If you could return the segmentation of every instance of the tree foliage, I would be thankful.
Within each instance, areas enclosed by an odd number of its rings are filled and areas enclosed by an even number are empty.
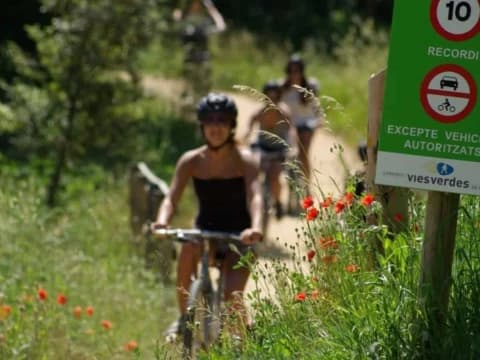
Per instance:
[[[215,2],[226,18],[233,26],[247,29],[252,32],[277,41],[291,43],[295,50],[301,49],[306,41],[312,40],[317,45],[328,51],[332,50],[350,29],[354,25],[368,18],[373,20],[378,27],[389,27],[391,19],[393,0],[305,0],[299,1],[289,0],[237,1],[219,0]]]
[[[44,0],[42,6],[51,16],[52,22],[46,26],[32,25],[27,27],[28,34],[36,45],[37,57],[31,57],[14,44],[7,47],[19,75],[11,84],[3,83],[16,123],[9,128],[12,136],[8,139],[24,150],[24,154],[35,153],[47,159],[51,164],[47,197],[47,204],[54,205],[63,172],[69,162],[77,161],[87,154],[106,159],[113,155],[110,150],[117,150],[128,146],[128,130],[139,119],[135,104],[140,98],[136,65],[138,51],[148,45],[164,24],[161,10],[161,0],[125,0],[120,2],[113,0]]]

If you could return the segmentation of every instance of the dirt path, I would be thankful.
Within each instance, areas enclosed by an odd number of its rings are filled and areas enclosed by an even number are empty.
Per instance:
[[[345,166],[351,171],[357,169],[360,165],[356,150],[331,133],[326,129],[318,129],[314,135],[311,146],[310,157],[312,164],[312,171],[314,196],[320,197],[320,193],[336,195],[342,192],[346,173]],[[301,228],[304,223],[301,218],[284,217],[280,220],[270,219],[268,231],[268,242],[261,251],[259,262],[260,269],[272,268],[272,259],[285,255],[285,245],[297,247],[298,240],[296,230]],[[237,134],[237,138],[241,139],[245,134],[248,122],[253,113],[258,110],[261,104],[243,93],[233,91],[228,93],[234,98],[239,110]],[[180,82],[149,77],[144,80],[145,87],[148,91],[169,99],[179,98],[173,94],[179,94],[182,89]],[[260,291],[265,294],[273,294],[274,290],[269,284],[262,283]],[[339,159],[338,152],[329,150],[339,145],[343,148],[344,166]],[[247,285],[247,294],[255,289],[255,283],[251,278]],[[292,266],[291,261],[288,257],[284,257],[287,266]]]

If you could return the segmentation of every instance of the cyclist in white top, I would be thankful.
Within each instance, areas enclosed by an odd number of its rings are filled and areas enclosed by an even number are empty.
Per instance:
[[[290,57],[285,68],[286,77],[282,85],[282,95],[281,100],[288,105],[290,112],[290,118],[297,131],[299,146],[299,159],[302,165],[306,179],[308,180],[310,176],[310,165],[308,155],[312,137],[316,128],[320,126],[323,118],[322,111],[319,107],[316,98],[318,94],[318,84],[315,79],[307,78],[305,74],[305,63],[301,57],[295,54]],[[293,86],[298,86],[303,88],[314,95],[314,97],[310,96],[303,91]]]

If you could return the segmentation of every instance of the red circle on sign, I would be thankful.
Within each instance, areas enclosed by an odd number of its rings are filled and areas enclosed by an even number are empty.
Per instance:
[[[439,34],[443,37],[449,40],[454,41],[463,41],[468,39],[476,35],[480,30],[480,18],[474,27],[467,32],[459,34],[455,34],[447,31],[441,24],[437,16],[437,9],[441,0],[432,0],[430,10],[430,17],[432,24],[438,34]],[[480,0],[478,0],[479,6],[480,8]]]
[[[444,123],[455,123],[465,118],[473,109],[476,103],[477,95],[477,88],[473,77],[463,68],[457,65],[451,64],[445,64],[436,67],[429,72],[424,79],[421,85],[420,94],[421,102],[426,112],[435,120]],[[468,102],[465,108],[457,114],[450,116],[446,116],[439,113],[434,109],[433,109],[428,100],[429,86],[434,77],[443,72],[452,72],[460,74],[468,83],[470,91],[468,98]]]

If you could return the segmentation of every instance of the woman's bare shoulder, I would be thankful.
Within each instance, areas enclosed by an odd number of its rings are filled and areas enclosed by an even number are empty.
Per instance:
[[[186,151],[179,159],[178,162],[179,165],[187,166],[191,166],[192,165],[202,157],[204,156],[205,149],[205,145],[197,148]]]

